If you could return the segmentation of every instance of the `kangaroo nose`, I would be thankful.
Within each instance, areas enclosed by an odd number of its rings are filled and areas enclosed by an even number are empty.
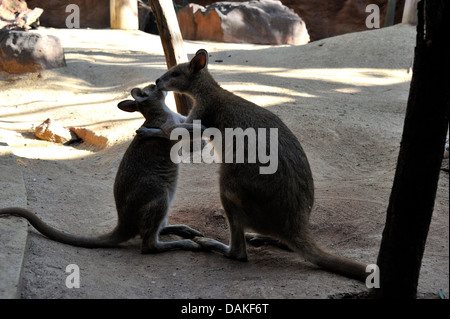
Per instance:
[[[155,82],[156,84],[157,86],[160,81],[159,77]]]

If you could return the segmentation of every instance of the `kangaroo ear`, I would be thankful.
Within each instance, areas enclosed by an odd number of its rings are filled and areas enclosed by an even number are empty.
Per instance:
[[[125,101],[121,101],[118,105],[118,108],[124,111],[129,112],[133,112],[137,111],[137,108],[136,101],[132,100],[123,100]]]
[[[138,102],[142,102],[148,99],[148,95],[142,90],[138,88],[135,88],[131,90],[131,94],[134,99]]]
[[[194,73],[195,73],[206,67],[208,63],[208,54],[206,50],[202,49],[200,49],[192,59],[189,66],[190,70]]]

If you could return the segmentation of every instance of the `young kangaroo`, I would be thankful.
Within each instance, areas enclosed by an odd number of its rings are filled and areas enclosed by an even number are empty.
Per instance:
[[[201,120],[202,126],[220,129],[224,140],[226,128],[254,129],[258,135],[258,128],[278,129],[278,168],[274,174],[260,174],[259,169],[261,163],[235,163],[220,163],[220,198],[229,223],[231,233],[230,246],[209,238],[199,238],[193,239],[208,250],[214,250],[222,253],[228,257],[240,260],[247,260],[246,241],[244,231],[248,229],[280,241],[293,250],[302,253],[310,262],[331,271],[364,281],[366,277],[366,265],[349,259],[333,255],[319,248],[311,236],[309,220],[314,198],[314,188],[312,176],[307,158],[297,138],[281,120],[271,112],[220,87],[207,70],[208,54],[205,50],[199,50],[190,62],[180,64],[170,69],[155,82],[160,90],[171,90],[190,95],[196,102],[184,123],[171,126],[167,123],[160,127],[167,137],[173,129],[179,127],[186,127],[195,120]],[[141,128],[137,133],[151,137],[155,132]],[[216,138],[212,142],[214,146],[218,142]],[[218,145],[226,145],[223,139]],[[269,151],[269,146],[266,142],[266,151]]]
[[[141,253],[155,253],[173,249],[194,250],[200,250],[202,246],[189,239],[167,242],[159,242],[159,234],[176,234],[190,239],[203,234],[185,225],[176,225],[166,226],[166,220],[176,188],[178,175],[178,164],[173,163],[170,159],[170,152],[173,142],[160,137],[146,138],[137,135],[127,149],[119,166],[114,185],[114,194],[118,216],[118,223],[116,227],[111,233],[95,238],[87,238],[71,235],[57,230],[43,222],[31,211],[15,207],[0,209],[0,215],[14,215],[26,218],[39,232],[53,240],[70,245],[89,248],[115,247],[140,233],[142,240]],[[130,92],[135,100],[126,100],[119,103],[118,107],[123,111],[132,112],[139,111],[145,118],[144,127],[157,128],[163,124],[174,125],[181,122],[185,118],[170,110],[165,104],[165,92],[160,91],[155,85],[150,85],[142,89],[135,88]]]

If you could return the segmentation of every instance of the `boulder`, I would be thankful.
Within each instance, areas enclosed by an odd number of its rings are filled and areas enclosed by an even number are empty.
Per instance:
[[[368,30],[365,24],[365,20],[369,13],[365,12],[367,4],[374,4],[380,7],[380,25],[383,26],[386,14],[387,4],[388,0],[337,0],[329,1],[323,0],[319,1],[315,0],[280,0],[284,5],[295,11],[306,23],[311,41],[315,41],[321,39],[351,32],[363,31]],[[394,21],[394,23],[400,23],[402,19],[403,9],[405,0],[397,0]],[[193,0],[189,2],[192,2],[204,6],[208,6],[218,0]],[[174,0],[179,5],[183,4],[184,0]],[[249,0],[233,0],[233,2],[240,2]]]
[[[36,137],[41,138],[39,139],[50,141],[50,142],[63,144],[68,142],[72,139],[72,135],[70,131],[62,126],[61,124],[52,120],[49,118],[35,128],[35,133]]]
[[[27,7],[27,3],[22,0],[0,0],[0,30],[27,30],[36,25],[39,18],[43,11],[41,8],[35,8],[32,10]]]
[[[0,71],[16,74],[31,72],[38,72],[44,69],[56,68],[66,66],[64,52],[59,39],[51,35],[44,35],[33,32],[17,31],[0,31]]]
[[[98,146],[102,148],[106,147],[108,140],[106,137],[101,135],[93,130],[82,127],[69,127],[70,131],[72,132],[81,139],[85,142],[91,144]]]
[[[191,4],[179,10],[177,15],[183,39],[241,43],[270,44],[305,44],[309,42],[309,36],[304,22],[294,11],[283,5],[280,1],[274,0],[265,0],[255,1],[243,2],[217,2],[205,7],[195,4]]]

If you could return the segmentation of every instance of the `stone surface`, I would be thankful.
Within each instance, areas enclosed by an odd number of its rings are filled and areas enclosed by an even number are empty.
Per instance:
[[[106,147],[108,140],[106,137],[101,135],[97,133],[93,130],[81,127],[72,127],[71,126],[70,131],[74,133],[85,142],[91,144],[98,146],[102,148]]]
[[[183,38],[191,40],[202,40],[224,42],[244,43],[267,44],[304,44],[309,42],[309,36],[305,24],[301,18],[292,10],[283,5],[280,1],[272,0],[261,0],[259,1],[249,1],[240,3],[226,2],[217,2],[205,7],[194,4],[190,4],[177,12],[177,16]]]
[[[51,142],[64,144],[72,139],[72,135],[70,131],[62,126],[61,124],[52,120],[49,118],[35,128],[35,135],[42,140],[46,140]]]
[[[0,30],[26,30],[30,28],[36,22],[43,11],[42,9],[37,7],[32,10],[27,7],[27,3],[23,0],[2,0],[0,3]]]
[[[315,41],[324,38],[330,37],[347,33],[368,30],[365,24],[365,20],[369,13],[365,12],[367,4],[374,4],[379,6],[380,10],[380,26],[383,26],[388,0],[373,0],[369,1],[363,0],[335,0],[331,1],[325,0],[280,0],[284,5],[292,9],[305,21],[311,41]],[[400,23],[402,18],[404,4],[404,0],[396,0],[396,9],[394,23]],[[191,3],[195,3],[204,6],[214,3],[217,0],[192,0]],[[182,4],[183,0],[176,0],[175,3]],[[232,2],[241,2],[246,0],[235,0]]]
[[[64,52],[59,39],[55,36],[38,34],[34,32],[14,31],[0,31],[0,71],[16,74],[31,72],[38,72],[44,69],[56,68],[66,66]]]

